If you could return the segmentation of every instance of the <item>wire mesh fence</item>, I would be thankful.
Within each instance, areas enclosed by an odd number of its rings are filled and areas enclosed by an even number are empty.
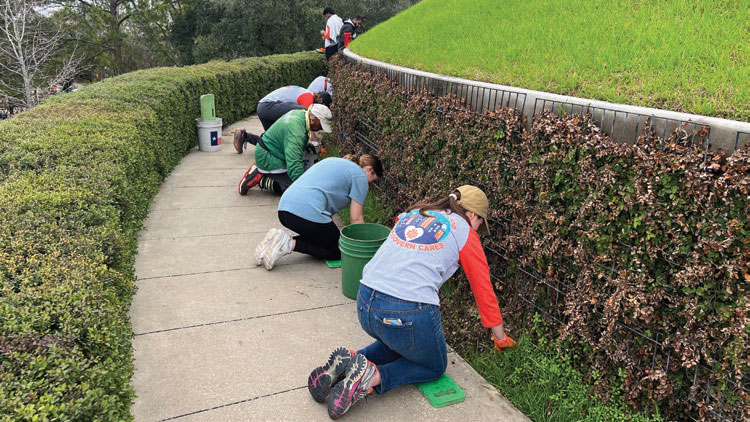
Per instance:
[[[511,254],[500,245],[486,245],[487,257],[490,265],[493,281],[513,288],[513,293],[530,308],[562,327],[568,324],[565,308],[565,296],[574,288],[567,281],[543,276],[534,269],[519,264],[520,260],[518,254]],[[700,363],[692,367],[684,369],[692,381],[691,389],[693,401],[699,404],[712,419],[731,422],[744,420],[741,405],[735,397],[750,394],[750,374],[746,374],[739,380],[731,375],[732,371],[727,368],[714,369]],[[620,338],[630,338],[619,347],[634,357],[634,366],[639,370],[661,371],[665,374],[680,367],[673,360],[671,349],[665,345],[666,334],[618,321],[613,329],[626,334]],[[681,131],[683,139],[690,139],[691,145],[701,145],[704,150],[704,158],[708,150],[710,129],[695,123],[667,119],[657,122],[650,116],[630,113],[622,118],[634,126],[636,138],[648,125],[649,133],[661,134],[662,139],[674,131]],[[571,103],[539,102],[533,106],[536,113],[558,107],[558,112],[568,115],[588,114],[599,120],[600,124],[609,123],[611,131],[617,129],[624,133],[625,127],[616,127],[614,114],[623,112],[601,108],[583,107]],[[363,119],[356,122],[353,140],[340,130],[336,134],[347,144],[355,143],[365,153],[381,153],[377,138],[382,135],[382,130],[369,120]],[[600,263],[599,267],[609,278],[626,276],[632,256],[632,245],[621,244],[621,258],[613,262]],[[399,185],[399,181],[385,178],[376,185],[386,201],[405,187]],[[511,220],[489,220],[493,232],[501,237],[509,231]],[[498,89],[497,96],[506,105],[526,101],[521,97]],[[667,274],[677,273],[681,268],[679,263],[664,257],[658,257]],[[750,141],[750,133],[737,133],[736,148]],[[460,86],[440,91],[445,94],[465,93]],[[414,87],[417,81],[401,74],[393,74]],[[477,113],[494,110],[485,104],[484,108],[471,110]],[[473,100],[463,98],[462,105],[466,106]],[[442,113],[447,111],[438,107],[435,112]]]

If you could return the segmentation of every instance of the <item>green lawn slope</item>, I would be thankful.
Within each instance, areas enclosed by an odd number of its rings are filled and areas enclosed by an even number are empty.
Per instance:
[[[504,0],[425,0],[358,37],[350,47],[356,53],[369,58],[441,74],[581,97],[750,121],[750,3],[746,0],[637,0],[621,1],[599,0]]]

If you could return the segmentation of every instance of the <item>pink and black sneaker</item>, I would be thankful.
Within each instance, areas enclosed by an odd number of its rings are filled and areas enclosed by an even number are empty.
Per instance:
[[[315,401],[322,403],[325,401],[332,387],[344,373],[347,365],[356,352],[343,347],[339,347],[332,352],[326,364],[313,370],[308,378],[308,388],[311,395]]]
[[[374,376],[377,372],[377,366],[370,362],[361,354],[357,354],[349,360],[346,369],[346,376],[333,387],[328,398],[328,414],[331,419],[337,419],[346,413],[352,405],[362,398],[367,396],[371,391],[370,385]]]

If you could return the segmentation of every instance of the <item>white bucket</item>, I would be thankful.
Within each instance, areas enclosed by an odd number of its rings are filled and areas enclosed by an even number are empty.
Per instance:
[[[221,151],[222,135],[222,119],[217,117],[215,120],[211,120],[205,121],[200,118],[196,118],[196,123],[198,130],[199,151],[210,152]]]

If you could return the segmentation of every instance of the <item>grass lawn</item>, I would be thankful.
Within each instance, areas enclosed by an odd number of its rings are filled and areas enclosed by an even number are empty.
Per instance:
[[[505,0],[425,0],[359,36],[350,47],[356,54],[391,63],[447,75],[575,96],[750,121],[750,3],[746,0],[641,0],[619,1],[591,0]]]
[[[658,422],[663,421],[658,414],[650,415],[634,411],[623,402],[619,392],[613,392],[613,401],[605,402],[595,398],[592,386],[584,382],[582,375],[568,361],[557,354],[554,348],[543,344],[535,344],[526,336],[522,334],[515,348],[499,353],[492,350],[475,350],[465,353],[465,358],[489,383],[493,385],[517,408],[534,422],[612,422],[616,421],[641,422]]]

